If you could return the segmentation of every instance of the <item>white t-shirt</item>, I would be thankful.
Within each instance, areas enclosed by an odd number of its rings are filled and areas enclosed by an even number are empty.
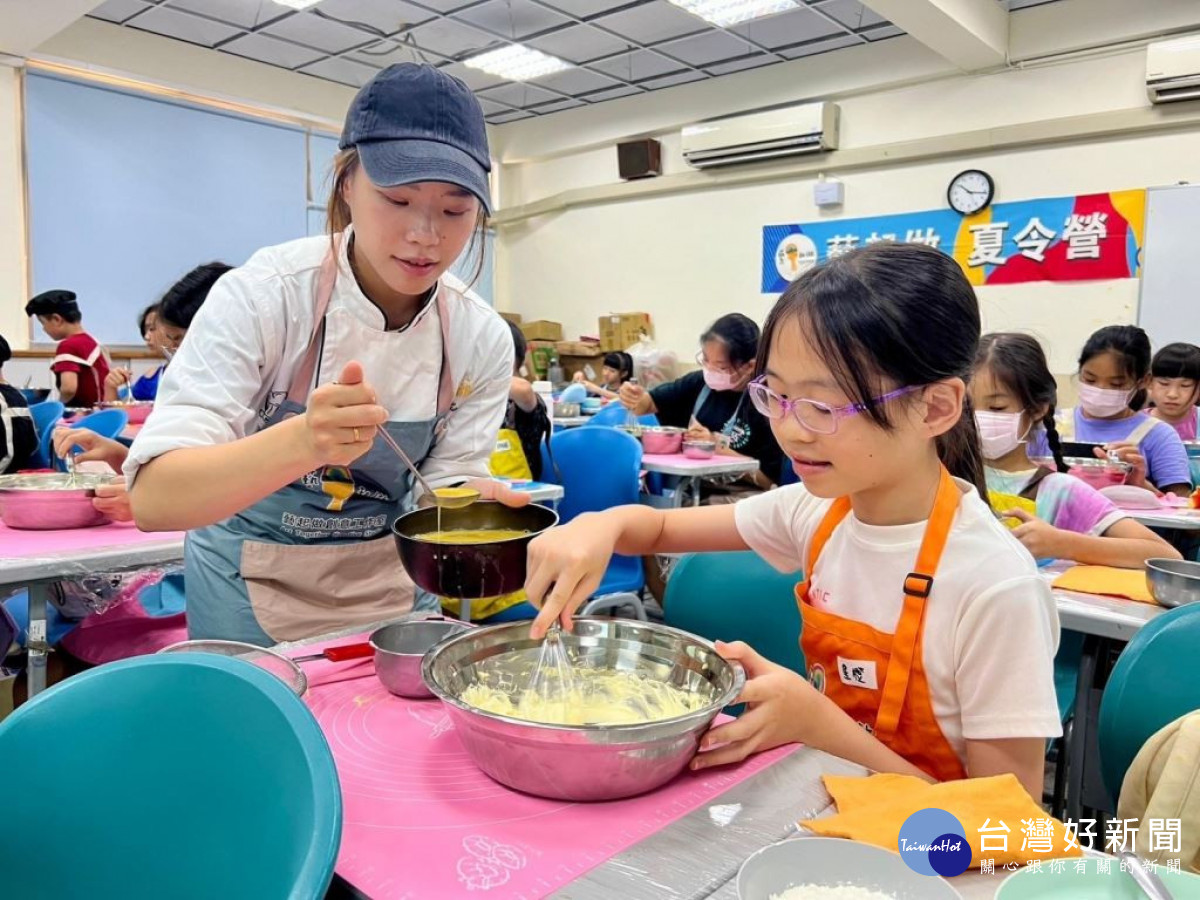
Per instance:
[[[141,465],[173,449],[228,443],[258,431],[285,396],[307,349],[314,327],[317,279],[331,241],[322,235],[263,249],[216,283],[163,376],[153,412],[135,440],[123,469],[131,483]],[[392,421],[424,421],[435,417],[442,358],[442,335],[437,303],[429,302],[406,328],[388,331],[384,314],[363,293],[347,263],[348,232],[340,247],[338,275],[328,311],[316,384],[334,382],[347,362],[357,359]],[[450,299],[449,358],[453,383],[459,391],[458,407],[449,417],[445,435],[420,467],[431,486],[438,487],[464,476],[488,477],[487,463],[506,409],[513,367],[513,343],[509,327],[497,313],[447,273],[442,280],[464,296]]]
[[[1062,733],[1053,680],[1053,661],[1059,638],[1059,618],[1049,587],[1039,576],[1034,560],[966,483],[955,479],[963,493],[926,605],[922,655],[934,713],[944,734],[965,765],[965,739],[980,740],[1058,736]],[[812,575],[810,595],[819,609],[866,624],[888,634],[894,633],[903,607],[903,581],[913,569],[926,523],[876,527],[859,521],[851,511],[830,536]],[[736,525],[746,544],[781,572],[801,571],[807,564],[810,539],[833,501],[813,496],[799,483],[747,499],[736,506]]]

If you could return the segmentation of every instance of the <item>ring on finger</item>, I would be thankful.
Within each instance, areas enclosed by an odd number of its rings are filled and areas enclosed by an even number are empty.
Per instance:
[[[353,437],[354,443],[360,442],[359,428],[354,426],[353,431]]]

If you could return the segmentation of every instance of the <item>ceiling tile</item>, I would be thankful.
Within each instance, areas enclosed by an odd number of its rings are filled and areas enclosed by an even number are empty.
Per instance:
[[[268,34],[331,53],[338,53],[374,41],[378,36],[352,27],[334,22],[310,12],[301,12],[263,28],[259,33]]]
[[[412,29],[409,33],[418,46],[451,58],[457,58],[474,55],[482,50],[501,44],[500,40],[468,25],[443,17]]]
[[[714,30],[709,32],[656,46],[657,51],[695,66],[703,66],[720,61],[748,55],[757,51],[743,39],[723,32]]]
[[[285,41],[258,34],[249,34],[223,45],[221,49],[235,54],[286,68],[297,68],[315,61],[322,56],[321,52],[298,46]]]
[[[135,28],[209,47],[235,36],[240,33],[239,29],[176,10],[159,7],[154,7],[134,17],[127,24]]]
[[[400,32],[412,26],[432,19],[437,14],[402,0],[322,0],[319,10],[323,13],[366,30],[373,30],[388,35]]]
[[[784,13],[734,26],[731,30],[771,49],[795,44],[844,33],[842,29],[807,8],[799,8]]]
[[[663,77],[641,82],[642,86],[652,90],[664,89],[700,80],[704,80],[707,76],[702,72],[688,70]]]
[[[856,0],[828,0],[818,6],[821,12],[831,16],[842,24],[854,30],[886,22],[886,20]]]
[[[541,103],[546,103],[561,99],[560,95],[541,88],[533,84],[519,83],[512,83],[499,87],[489,89],[479,93],[480,99],[485,98],[501,102],[513,107],[526,108]]]
[[[107,0],[99,6],[93,9],[88,15],[92,17],[116,23],[121,23],[132,16],[149,8],[150,4],[141,0]]]
[[[501,114],[510,110],[510,107],[501,104],[485,98],[478,98],[481,107],[485,116],[489,118],[495,115]]]
[[[445,72],[460,79],[473,91],[477,91],[504,84],[505,80],[479,70],[468,67],[460,63],[450,63],[440,67]]]
[[[653,43],[709,29],[704,21],[663,0],[654,0],[650,3],[598,18],[594,23],[641,44]]]
[[[179,9],[200,14],[243,29],[251,29],[255,27],[292,14],[292,10],[267,0],[254,0],[250,2],[243,0],[163,0],[162,6]]]
[[[862,35],[872,41],[876,41],[904,35],[905,33],[900,27],[890,24],[880,27],[863,31]]]
[[[629,43],[586,25],[577,25],[525,42],[530,46],[547,53],[577,64],[621,52],[629,47]]]
[[[628,86],[619,86],[619,87],[587,95],[586,99],[590,102],[601,102],[641,93],[644,93],[637,88]]]
[[[862,41],[853,35],[846,34],[794,47],[782,49],[778,52],[783,56],[789,59],[794,59],[818,54],[858,44]]]
[[[571,98],[565,98],[548,104],[538,105],[533,109],[540,114],[546,114],[563,111],[569,109],[586,105],[583,101]]]
[[[532,113],[517,110],[510,112],[502,113],[488,117],[488,121],[492,124],[502,124],[532,117]]]
[[[665,75],[686,68],[681,64],[667,59],[650,51],[644,50],[637,50],[630,53],[595,63],[590,66],[625,81],[640,81]]]
[[[597,15],[619,7],[629,5],[634,0],[542,0],[548,4],[570,15],[580,18],[585,18]]]
[[[574,68],[537,79],[537,84],[541,86],[574,96],[588,92],[602,90],[618,86],[618,82],[588,69]]]
[[[378,69],[339,57],[331,57],[303,67],[300,71],[313,76],[355,87],[361,87],[377,74]]]
[[[478,2],[480,0],[416,0],[420,5],[444,14],[460,9]]]
[[[569,18],[526,0],[488,0],[488,2],[462,10],[455,17],[496,34],[517,40],[569,23]]]
[[[707,71],[716,76],[724,75],[759,67],[779,61],[777,57],[769,54],[759,54],[712,65],[706,67]]]
[[[366,64],[380,68],[400,62],[422,62],[421,57],[416,48],[407,43],[396,40],[388,40],[352,51],[347,54],[347,58]],[[432,65],[440,62],[440,56],[428,60]]]

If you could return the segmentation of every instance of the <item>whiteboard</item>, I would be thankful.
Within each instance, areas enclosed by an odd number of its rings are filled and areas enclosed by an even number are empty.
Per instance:
[[[34,73],[26,79],[26,136],[33,293],[60,287],[77,293],[86,329],[102,343],[141,346],[137,314],[193,267],[216,259],[239,266],[257,249],[306,236],[307,148],[303,130]],[[43,342],[48,338],[35,326],[34,341]]]
[[[1200,232],[1200,184],[1152,188],[1147,191],[1147,206],[1138,323],[1149,335],[1155,351],[1172,342],[1189,342],[1200,346],[1200,264],[1196,237]]]

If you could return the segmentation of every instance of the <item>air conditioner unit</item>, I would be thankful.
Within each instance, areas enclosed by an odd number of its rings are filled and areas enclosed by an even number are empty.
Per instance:
[[[692,166],[702,168],[774,159],[807,153],[836,149],[838,143],[839,107],[831,101],[775,109],[691,125],[681,131],[681,145],[684,158]]]
[[[1147,72],[1146,76],[1147,90],[1151,102],[1155,104],[1200,99],[1200,37],[1190,37],[1149,44],[1147,48]]]

